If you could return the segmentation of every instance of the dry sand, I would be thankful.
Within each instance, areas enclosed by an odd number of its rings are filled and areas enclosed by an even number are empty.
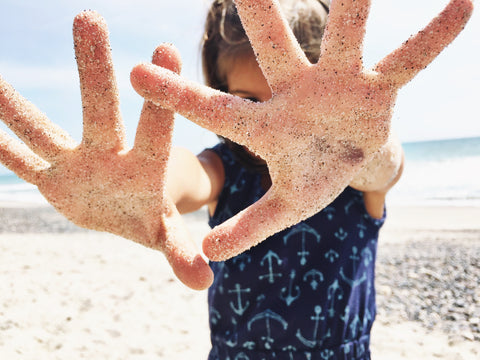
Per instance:
[[[112,235],[56,226],[56,232],[36,231],[35,218],[47,208],[28,208],[20,209],[3,204],[3,222],[14,222],[13,231],[8,225],[0,236],[0,359],[11,360],[67,359],[206,359],[209,348],[206,293],[189,290],[175,279],[162,254]],[[401,318],[377,318],[372,337],[372,359],[402,359],[480,359],[480,343],[473,339],[450,341],[446,334],[439,331],[429,331],[416,322],[406,321]],[[389,218],[382,232],[380,246],[386,247],[400,241],[421,241],[427,236],[455,232],[457,239],[464,233],[480,242],[480,208],[426,208],[396,207],[389,210]],[[199,239],[208,228],[202,221],[203,214],[196,213],[186,217],[191,230]],[[40,216],[43,223],[55,220],[62,223],[48,208],[47,215]],[[17,220],[7,220],[13,210]]]

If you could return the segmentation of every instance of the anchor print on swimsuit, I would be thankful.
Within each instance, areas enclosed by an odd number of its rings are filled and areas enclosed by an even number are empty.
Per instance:
[[[242,316],[245,311],[248,307],[249,307],[250,303],[248,300],[245,304],[242,304],[242,293],[248,293],[252,290],[250,288],[242,289],[241,290],[240,284],[236,284],[235,288],[236,289],[228,290],[229,293],[234,293],[237,295],[237,299],[236,303],[230,301],[230,305],[232,309],[237,315]]]
[[[300,258],[301,265],[305,265],[307,262],[307,257],[311,254],[306,249],[306,238],[311,239],[316,241],[317,243],[320,242],[320,236],[315,229],[307,225],[302,223],[288,231],[288,233],[283,239],[284,243],[286,244],[289,238],[296,235],[297,233],[301,233],[301,250],[297,254]]]

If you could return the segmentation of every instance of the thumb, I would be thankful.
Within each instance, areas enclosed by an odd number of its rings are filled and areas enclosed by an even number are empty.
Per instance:
[[[185,285],[195,290],[202,290],[207,288],[213,283],[213,273],[206,261],[202,256],[197,246],[191,238],[179,213],[178,212],[172,216],[165,217],[164,222],[166,229],[166,239],[164,244],[163,251],[175,274]]]

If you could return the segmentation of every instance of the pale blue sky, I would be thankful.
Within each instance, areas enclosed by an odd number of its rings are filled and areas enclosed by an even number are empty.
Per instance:
[[[120,0],[81,1],[47,0],[2,0],[0,6],[0,74],[55,122],[67,130],[78,141],[81,137],[81,107],[71,31],[74,16],[83,9],[94,9],[104,16],[109,26],[114,59],[120,90],[122,111],[131,144],[143,100],[130,88],[129,72],[136,63],[149,60],[154,47],[162,42],[173,42],[179,49],[184,62],[183,76],[202,82],[199,54],[199,46],[208,0],[138,0],[134,1]],[[408,141],[457,137],[480,136],[480,124],[478,110],[480,95],[480,27],[479,10],[477,10],[463,33],[438,59],[400,92],[393,118],[393,126],[402,141]],[[421,28],[446,5],[447,0],[373,0],[365,47],[365,64],[371,66]],[[187,147],[196,152],[216,141],[216,137],[183,119],[177,119],[174,144]]]

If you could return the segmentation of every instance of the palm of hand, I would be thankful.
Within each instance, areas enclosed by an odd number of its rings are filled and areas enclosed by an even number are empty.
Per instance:
[[[145,102],[137,131],[134,148],[126,150],[124,129],[119,110],[119,101],[109,47],[108,30],[102,18],[94,12],[84,12],[76,17],[74,25],[74,39],[81,84],[84,113],[84,130],[82,142],[79,146],[65,133],[53,124],[31,104],[24,99],[0,78],[0,116],[33,151],[4,134],[0,134],[0,160],[23,178],[36,185],[48,201],[69,219],[80,226],[96,230],[111,232],[155,249],[163,251],[177,276],[187,285],[196,289],[204,289],[212,283],[212,272],[190,240],[175,206],[165,194],[164,185],[174,119],[173,112],[159,107],[150,102]],[[180,72],[180,60],[173,48],[165,45],[158,48],[154,54],[153,63]]]
[[[313,215],[331,202],[349,183],[355,175],[388,138],[391,114],[397,91],[435,58],[442,49],[450,43],[463,28],[474,7],[470,0],[452,0],[441,14],[422,31],[376,65],[372,72],[364,70],[362,63],[362,43],[370,4],[368,0],[332,1],[327,27],[322,41],[320,62],[313,65],[309,63],[282,17],[278,3],[272,0],[237,0],[236,5],[260,66],[272,90],[273,98],[265,103],[254,103],[189,82],[172,73],[149,64],[139,65],[132,71],[132,84],[137,91],[147,99],[178,112],[200,125],[245,146],[263,158],[267,163],[272,180],[272,187],[259,201],[211,231],[204,240],[204,251],[211,260],[223,260],[238,254],[277,232]]]
[[[153,248],[162,249],[164,240],[162,234],[165,230],[161,220],[164,214],[173,212],[164,201],[162,191],[163,187],[162,178],[165,158],[159,161],[149,161],[142,152],[132,151],[121,155],[116,151],[104,151],[83,146],[79,146],[71,150],[67,150],[58,158],[56,162],[37,177],[36,184],[47,200],[66,216],[78,225],[97,230],[115,233],[131,239],[138,239]],[[152,185],[151,179],[160,179]],[[149,219],[144,219],[146,215]]]

